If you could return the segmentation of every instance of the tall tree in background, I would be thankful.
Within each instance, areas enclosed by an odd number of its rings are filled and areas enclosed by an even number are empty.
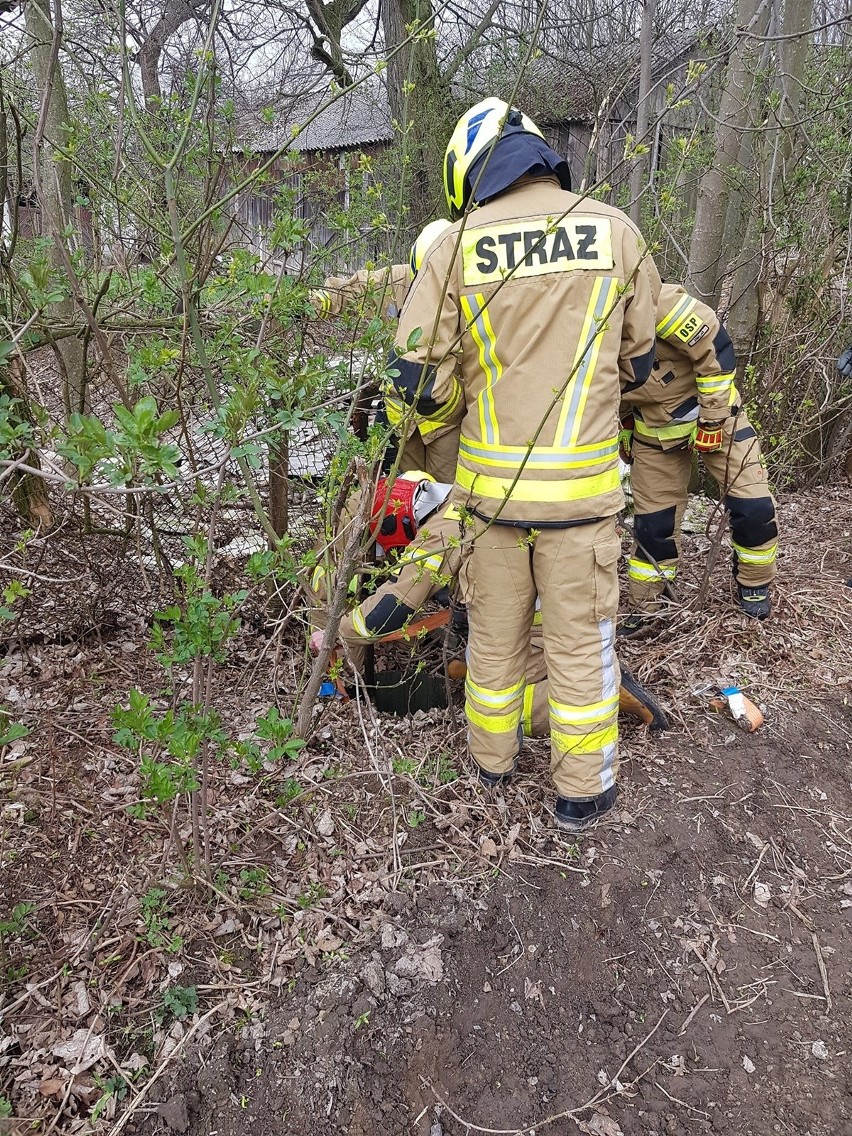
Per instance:
[[[25,9],[24,43],[41,98],[40,112],[33,145],[33,175],[42,223],[42,233],[51,239],[49,257],[55,280],[60,283],[66,279],[66,229],[73,243],[73,215],[75,196],[74,169],[67,155],[71,129],[66,86],[60,63],[59,54],[63,33],[61,0],[42,0],[28,0]],[[86,392],[84,353],[80,338],[66,334],[55,341],[56,354],[63,376],[65,406],[68,413],[85,410]],[[65,295],[47,305],[46,312],[51,322],[66,329],[74,323],[74,302],[69,290]]]
[[[638,226],[641,218],[641,196],[646,183],[649,164],[649,144],[648,133],[651,122],[651,105],[649,97],[651,86],[654,19],[656,11],[656,0],[643,0],[640,39],[640,68],[635,139],[637,143],[644,151],[635,157],[630,179],[630,217]]]
[[[405,222],[409,237],[443,210],[442,175],[443,146],[448,138],[453,116],[449,87],[439,67],[436,46],[435,15],[430,0],[380,0],[386,51],[388,55],[387,82],[392,117],[398,125],[404,165],[404,175],[408,212]]]
[[[724,239],[732,188],[732,173],[739,162],[744,130],[749,121],[752,108],[761,95],[755,64],[760,52],[761,40],[768,26],[770,0],[738,0],[737,25],[720,100],[707,167],[700,181],[689,255],[689,282],[691,292],[714,308],[718,305],[724,273],[731,258]]]

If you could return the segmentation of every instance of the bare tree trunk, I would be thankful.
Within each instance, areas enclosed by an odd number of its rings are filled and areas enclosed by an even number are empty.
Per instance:
[[[758,283],[762,273],[765,243],[771,251],[777,216],[784,210],[787,191],[787,177],[800,148],[801,130],[798,124],[802,88],[810,38],[803,33],[811,24],[813,0],[785,0],[780,28],[781,36],[773,48],[777,55],[777,65],[772,67],[771,48],[768,44],[760,67],[764,74],[775,73],[775,84],[779,99],[774,118],[767,123],[760,136],[754,135],[755,195],[745,231],[727,246],[738,250],[730,294],[728,328],[742,364],[746,364],[756,341],[760,314]],[[763,125],[759,120],[752,125]]]
[[[147,106],[150,110],[155,99],[158,103],[163,98],[159,78],[159,65],[163,50],[168,40],[186,23],[194,19],[202,17],[208,6],[208,0],[167,0],[160,16],[140,48],[136,57],[140,67],[143,92]]]
[[[281,432],[276,441],[269,446],[270,477],[269,492],[269,517],[272,527],[279,538],[287,536],[289,517],[289,497],[288,493],[289,463],[289,435],[285,432]]]
[[[647,137],[651,120],[651,109],[650,98],[653,37],[653,27],[656,8],[656,0],[643,0],[642,19],[640,38],[640,70],[635,140],[637,145],[648,146],[651,140]],[[637,155],[634,160],[630,178],[630,195],[631,201],[629,214],[634,223],[639,225],[641,218],[641,198],[649,169],[649,154],[644,152]]]
[[[10,477],[11,497],[17,511],[27,522],[43,532],[53,527],[54,517],[48,498],[44,480],[36,474],[21,471],[17,471]],[[4,372],[0,370],[0,389],[16,400],[14,407],[17,417],[35,427],[36,417],[30,404],[26,387],[24,362],[20,356],[13,356]],[[26,448],[19,452],[25,464],[34,469],[41,469],[39,453],[36,449]]]
[[[689,253],[689,277],[690,291],[713,307],[717,307],[724,268],[731,258],[724,247],[724,233],[731,188],[731,174],[739,156],[742,130],[748,120],[749,110],[756,88],[751,40],[737,33],[730,57],[716,123],[714,155],[700,182],[693,232]],[[738,0],[738,25],[758,35],[763,34],[768,24],[769,0]]]
[[[386,51],[389,55],[387,72],[388,94],[392,117],[400,125],[404,192],[400,198],[408,207],[407,239],[413,239],[419,229],[443,210],[442,172],[443,150],[451,129],[452,107],[449,91],[438,66],[435,38],[430,35],[416,36],[405,47],[391,55],[410,35],[407,29],[417,26],[429,33],[434,27],[434,12],[430,0],[380,0]]]
[[[34,76],[41,95],[41,112],[34,140],[33,173],[42,220],[42,233],[53,240],[49,258],[56,277],[62,281],[65,274],[64,259],[60,245],[73,216],[74,186],[72,166],[62,152],[70,138],[70,121],[65,82],[59,63],[59,50],[63,32],[60,0],[55,0],[55,15],[51,24],[50,0],[39,0],[25,5],[25,39]],[[55,348],[64,379],[66,412],[84,412],[87,404],[82,341],[71,335],[57,341]],[[67,326],[74,322],[74,303],[70,291],[67,297],[48,306],[46,313],[51,321]]]

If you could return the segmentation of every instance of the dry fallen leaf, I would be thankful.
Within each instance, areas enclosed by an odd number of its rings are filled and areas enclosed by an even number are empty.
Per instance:
[[[343,940],[335,935],[327,928],[323,928],[317,939],[316,944],[320,951],[327,953],[338,950],[343,944]]]
[[[772,897],[770,886],[759,881],[755,881],[754,886],[754,900],[759,906],[764,908],[768,906]]]
[[[484,857],[493,859],[497,857],[498,851],[497,846],[493,839],[489,838],[484,838],[480,845],[480,852]]]
[[[335,830],[335,826],[330,809],[326,809],[322,814],[316,824],[316,830],[319,835],[329,837],[333,835]]]
[[[600,1112],[594,1112],[588,1122],[581,1122],[577,1125],[582,1131],[592,1136],[623,1136],[623,1131],[614,1119]]]
[[[44,1097],[53,1097],[51,1096],[61,1097],[64,1092],[64,1082],[58,1078],[51,1078],[40,1081],[39,1085],[39,1093]]]
[[[92,1034],[89,1030],[80,1028],[76,1031],[69,1040],[55,1045],[52,1051],[55,1056],[60,1057],[72,1073],[82,1072],[89,1068],[104,1056],[105,1052],[104,1039],[100,1036]]]

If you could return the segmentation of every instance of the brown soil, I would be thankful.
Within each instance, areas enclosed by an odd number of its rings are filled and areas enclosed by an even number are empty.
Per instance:
[[[478,807],[498,848],[500,868],[471,895],[462,883],[431,885],[412,903],[403,892],[372,944],[336,967],[308,967],[264,1021],[209,1038],[172,1081],[160,1120],[150,1120],[141,1130],[270,1134],[433,1134],[437,1122],[446,1136],[479,1131],[571,1131],[570,1121],[547,1119],[574,1109],[585,1132],[654,1134],[693,1131],[832,1134],[852,1131],[850,1095],[852,874],[849,744],[852,715],[840,702],[824,711],[777,723],[760,736],[739,736],[724,720],[706,721],[699,747],[671,734],[650,756],[631,762],[619,818],[574,848],[549,836],[543,839],[535,866],[505,851],[507,828],[536,786],[527,776],[500,801]],[[540,752],[526,766],[543,764]]]
[[[153,588],[119,546],[49,543],[35,570],[49,581],[28,600],[5,646],[0,696],[33,733],[0,753],[0,925],[24,902],[32,909],[1,935],[0,1096],[12,1106],[9,1131],[186,1133],[190,1136],[459,1135],[480,1132],[659,1136],[690,1131],[841,1136],[851,1132],[852,966],[851,678],[852,572],[837,543],[837,517],[851,515],[848,488],[789,499],[781,509],[785,540],[774,618],[760,626],[736,613],[721,563],[702,602],[704,535],[688,540],[683,608],[643,639],[623,646],[623,658],[661,697],[673,726],[660,740],[625,722],[622,793],[616,817],[575,844],[554,834],[545,744],[525,748],[520,776],[504,793],[489,797],[470,780],[465,762],[463,721],[449,712],[374,718],[368,705],[319,703],[316,736],[296,762],[213,768],[208,819],[213,884],[183,874],[164,817],[129,815],[141,787],[136,757],[114,744],[111,710],[135,686],[166,706],[163,674],[145,645],[151,613],[170,601],[168,580]],[[213,701],[229,730],[244,733],[273,702],[289,711],[301,662],[296,624],[270,637],[248,622],[216,675]],[[766,726],[747,736],[692,691],[721,680],[736,680],[766,709]],[[224,564],[229,581],[239,582],[239,566]],[[190,834],[182,808],[177,823],[183,840]]]

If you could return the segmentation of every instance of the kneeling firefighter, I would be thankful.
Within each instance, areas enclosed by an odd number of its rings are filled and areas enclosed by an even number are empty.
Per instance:
[[[434,243],[403,305],[393,367],[401,397],[429,413],[461,395],[467,409],[461,431],[456,499],[474,518],[467,697],[468,743],[482,782],[493,787],[511,777],[517,756],[529,638],[536,597],[541,601],[548,682],[556,823],[573,833],[585,829],[615,805],[618,764],[618,665],[613,644],[618,601],[616,516],[624,503],[618,471],[617,419],[621,388],[646,381],[653,361],[654,315],[660,278],[638,230],[621,211],[570,192],[569,164],[549,147],[535,122],[502,100],[490,97],[470,109],[457,123],[444,158],[445,191],[454,225]]]
[[[770,614],[770,585],[775,576],[778,532],[775,507],[757,434],[749,421],[734,383],[736,362],[730,337],[714,311],[675,284],[663,284],[657,307],[656,358],[651,377],[641,388],[625,393],[622,408],[622,448],[632,462],[631,481],[634,498],[636,546],[629,563],[629,596],[633,610],[619,630],[626,635],[640,629],[657,609],[667,584],[675,580],[680,553],[682,517],[687,501],[693,451],[697,453],[718,484],[731,529],[733,566],[740,605],[746,615],[763,620]]]
[[[423,469],[438,480],[450,482],[454,479],[458,454],[459,425],[464,412],[460,396],[454,404],[443,405],[432,414],[424,414],[405,404],[391,388],[384,392],[384,404],[376,423],[389,425],[394,433],[385,458],[386,471],[395,463],[398,469]],[[373,269],[361,269],[349,277],[329,277],[322,288],[311,291],[310,300],[317,315],[321,317],[336,316],[358,305],[365,315],[378,314],[385,323],[394,323],[397,319],[412,281],[418,272],[431,245],[451,224],[442,218],[426,224],[412,245],[408,264],[395,264]]]
[[[350,609],[340,622],[340,638],[354,667],[361,671],[365,647],[405,628],[416,639],[420,609],[440,592],[456,587],[464,556],[459,538],[462,526],[459,510],[450,502],[452,485],[438,483],[421,471],[411,471],[400,475],[391,483],[382,478],[377,486],[371,513],[370,530],[376,542],[377,561],[388,564],[390,574],[370,596]],[[523,702],[522,726],[526,736],[547,736],[550,730],[545,653],[543,646],[541,609],[537,604],[530,633]],[[667,723],[661,708],[625,667],[621,668],[619,709],[640,718],[653,729],[666,729]],[[328,594],[328,574],[319,564],[312,577],[311,592],[318,609],[312,622],[317,625],[325,622],[320,609]],[[321,627],[311,634],[311,648],[318,651],[324,633]]]

